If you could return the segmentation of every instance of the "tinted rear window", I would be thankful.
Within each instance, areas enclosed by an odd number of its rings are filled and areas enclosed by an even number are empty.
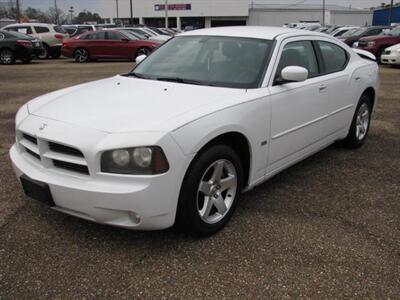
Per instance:
[[[50,32],[49,28],[41,26],[39,27],[40,26],[35,26],[34,28],[36,32],[36,33],[40,34],[41,33],[46,33]]]

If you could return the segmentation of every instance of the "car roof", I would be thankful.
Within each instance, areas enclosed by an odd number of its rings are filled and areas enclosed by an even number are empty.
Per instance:
[[[16,24],[11,24],[6,26],[6,27],[17,26],[56,26],[55,24],[41,23],[14,23]]]
[[[308,35],[314,35],[323,37],[327,35],[321,33],[304,30],[294,29],[282,27],[255,26],[254,26],[234,26],[230,27],[221,27],[202,29],[190,31],[178,34],[178,36],[197,36],[201,35],[220,36],[243,37],[265,39],[271,40],[275,38],[280,35],[287,34],[295,36],[298,35],[304,35],[305,33]]]

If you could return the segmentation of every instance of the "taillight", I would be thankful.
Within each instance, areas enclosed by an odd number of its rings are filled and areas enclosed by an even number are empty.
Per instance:
[[[56,34],[53,36],[57,39],[63,40],[64,39],[64,35],[60,34]]]
[[[29,40],[17,40],[17,43],[20,45],[27,47],[32,46],[32,42]]]

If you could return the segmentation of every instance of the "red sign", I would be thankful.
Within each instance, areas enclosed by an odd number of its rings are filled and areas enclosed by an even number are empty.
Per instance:
[[[168,10],[191,10],[191,4],[168,4]],[[155,11],[164,11],[165,9],[165,4],[156,4],[154,7]]]

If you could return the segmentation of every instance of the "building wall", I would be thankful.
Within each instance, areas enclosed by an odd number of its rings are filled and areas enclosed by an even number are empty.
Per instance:
[[[356,12],[336,11],[331,11],[331,24],[346,25],[353,25],[357,26],[372,25],[372,12],[368,11],[364,12]]]
[[[281,26],[288,23],[292,23],[302,21],[318,21],[322,23],[322,11],[298,10],[272,9],[250,9],[249,18],[248,24],[258,26]]]
[[[390,9],[387,8],[383,9],[379,9],[374,11],[373,16],[373,25],[389,25],[389,10]],[[392,16],[391,23],[400,23],[400,6],[398,6],[393,8],[392,12]]]
[[[247,18],[249,13],[249,7],[251,0],[168,0],[169,4],[191,4],[191,10],[169,10],[168,15],[171,17],[231,17],[243,17]],[[165,13],[164,11],[158,11],[155,9],[155,5],[161,5],[166,2],[163,0],[132,0],[133,16],[137,18],[151,18],[164,17]],[[99,11],[100,15],[104,18],[116,18],[116,0],[100,0]],[[130,7],[129,0],[118,0],[119,6],[119,18],[126,18],[130,17]]]

